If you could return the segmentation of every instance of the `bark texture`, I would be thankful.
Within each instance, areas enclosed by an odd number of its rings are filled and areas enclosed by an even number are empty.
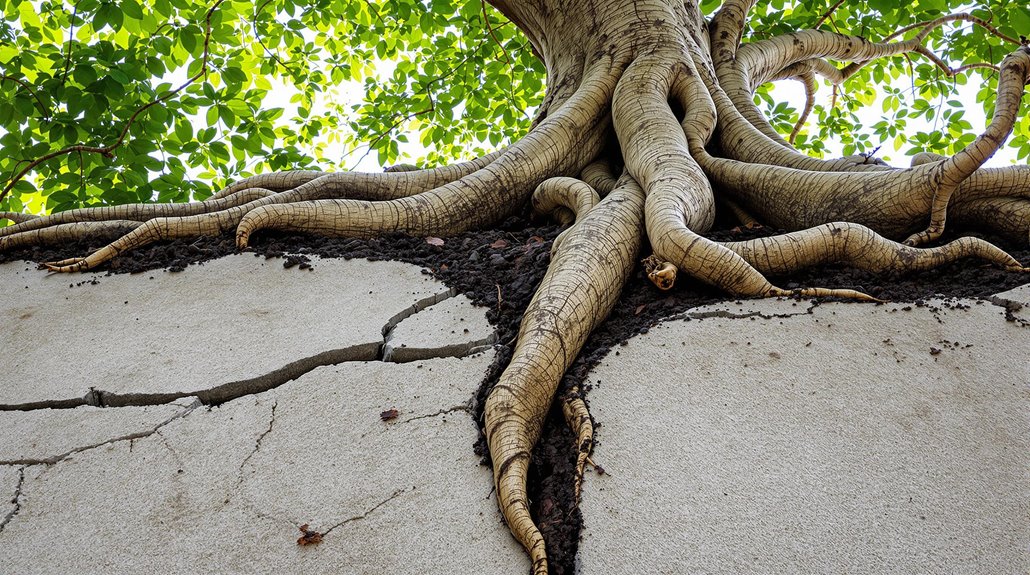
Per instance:
[[[96,253],[47,265],[56,272],[92,269],[120,252],[163,239],[235,231],[240,249],[264,228],[364,237],[399,230],[414,235],[445,235],[490,225],[528,205],[570,226],[554,244],[551,266],[524,316],[513,359],[486,402],[485,429],[493,461],[499,506],[512,532],[531,554],[534,574],[548,573],[545,545],[529,511],[525,480],[531,453],[562,376],[594,328],[607,316],[637,261],[645,235],[652,249],[647,272],[666,290],[679,272],[739,296],[828,295],[872,300],[863,293],[816,286],[790,292],[768,282],[766,274],[785,275],[806,266],[842,261],[879,272],[926,268],[970,256],[1019,272],[1024,268],[1004,251],[982,240],[967,237],[937,247],[916,247],[936,240],[951,223],[989,230],[1026,243],[1030,237],[1030,168],[980,168],[1011,133],[1030,72],[1030,47],[1017,45],[1000,64],[997,106],[989,127],[965,149],[950,158],[921,153],[910,167],[895,168],[859,157],[820,161],[800,154],[772,128],[753,103],[754,88],[773,79],[796,78],[812,93],[816,75],[840,83],[871,59],[900,54],[929,55],[923,43],[928,31],[948,19],[912,27],[896,38],[876,41],[816,29],[749,43],[741,42],[752,0],[728,0],[710,22],[703,18],[696,3],[667,0],[492,0],[493,4],[524,32],[546,66],[548,93],[532,132],[506,149],[471,162],[429,170],[395,171],[380,174],[293,172],[262,175],[237,182],[206,202],[184,205],[131,205],[78,210],[37,218],[1,214],[17,223],[0,231],[0,249],[27,244],[60,242],[93,233],[127,233]],[[747,224],[759,222],[794,231],[781,236],[746,242],[720,243],[706,238],[719,204]],[[592,432],[585,405],[573,396],[562,403],[579,442],[580,470],[588,458]]]

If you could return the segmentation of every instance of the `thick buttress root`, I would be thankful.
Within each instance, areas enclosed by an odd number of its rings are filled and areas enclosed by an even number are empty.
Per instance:
[[[548,572],[544,541],[530,514],[526,484],[530,456],[562,376],[594,329],[612,309],[632,269],[640,245],[643,219],[643,192],[634,181],[625,177],[621,184],[581,220],[562,244],[525,313],[511,362],[488,397],[485,409],[485,429],[493,464],[499,504],[510,529],[531,555],[534,575],[544,575]],[[591,290],[582,290],[583,278],[591,278]]]

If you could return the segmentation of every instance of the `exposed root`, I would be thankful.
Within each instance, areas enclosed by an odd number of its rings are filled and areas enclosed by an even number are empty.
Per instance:
[[[487,399],[485,410],[485,429],[493,462],[499,504],[511,531],[531,554],[534,575],[547,574],[545,543],[530,515],[526,487],[529,459],[561,377],[578,353],[590,332],[602,321],[614,305],[631,271],[641,240],[640,232],[643,222],[643,192],[634,181],[626,179],[582,220],[557,253],[524,315],[512,360]],[[582,289],[583,277],[592,277],[591,289]]]
[[[220,199],[194,203],[162,204],[127,204],[112,206],[102,206],[70,210],[31,219],[15,225],[0,229],[0,237],[62,224],[91,221],[129,220],[140,222],[159,217],[189,216],[219,211],[246,204],[253,201],[274,195],[273,191],[254,188]]]
[[[641,262],[649,280],[657,287],[664,291],[671,289],[674,285],[677,275],[677,270],[676,265],[671,262],[665,261],[653,254],[641,261]]]
[[[585,402],[578,387],[574,387],[561,399],[563,412],[566,422],[576,438],[577,459],[574,492],[577,503],[580,498],[582,483],[586,465],[589,460],[593,447],[594,426]]]
[[[1030,198],[1008,197],[999,197],[995,198],[981,198],[955,204],[950,210],[953,218],[960,227],[975,229],[988,229],[999,234],[1009,240],[1022,245],[1030,244]]]
[[[857,268],[873,272],[904,271],[915,271],[931,269],[965,257],[975,257],[1013,271],[1022,269],[1020,263],[1004,251],[981,239],[970,237],[961,238],[939,247],[919,249],[888,240],[866,227],[848,222],[835,222],[802,231],[741,242],[727,242],[722,244],[742,257],[762,273],[772,275],[786,275],[807,267],[836,263],[844,263]]]
[[[597,191],[600,197],[604,197],[614,189],[616,185],[618,176],[614,173],[608,162],[603,160],[597,160],[586,166],[581,173],[581,179]]]
[[[1002,61],[994,115],[986,131],[967,147],[947,160],[936,164],[928,164],[934,167],[930,175],[934,184],[934,192],[930,214],[930,225],[923,231],[912,235],[904,241],[909,245],[918,245],[935,240],[943,233],[946,221],[947,208],[952,195],[963,181],[976,171],[1004,143],[1014,126],[1025,86],[1030,80],[1030,47],[1023,46],[1008,56]]]
[[[27,221],[33,219],[38,218],[39,216],[32,214],[16,212],[0,212],[0,219],[5,219],[10,221],[16,224]]]
[[[211,199],[221,198],[245,189],[261,188],[280,192],[290,190],[316,179],[327,178],[334,189],[334,197],[350,197],[360,199],[391,199],[413,195],[461,178],[484,167],[499,157],[503,149],[470,161],[426,170],[397,170],[395,166],[382,174],[354,172],[291,171],[260,174],[237,181],[215,194]],[[375,196],[369,198],[364,195]]]
[[[502,219],[524,204],[534,187],[550,175],[578,172],[601,148],[603,132],[597,124],[605,111],[604,103],[614,86],[615,75],[609,70],[597,70],[562,107],[552,113],[533,131],[484,168],[449,184],[413,196],[387,201],[327,200],[258,207],[248,212],[240,222],[236,236],[239,249],[247,247],[251,234],[262,229],[304,232],[328,236],[365,237],[400,231],[415,235],[450,235],[485,226]],[[532,159],[527,167],[526,158]]]
[[[532,196],[532,202],[534,213],[540,215],[550,215],[562,224],[572,226],[562,232],[553,240],[551,250],[552,255],[558,251],[566,237],[573,231],[575,223],[592,210],[600,200],[598,194],[591,186],[580,180],[573,178],[559,177],[546,180],[539,185]]]
[[[913,244],[939,236],[948,214],[961,224],[983,226],[1025,243],[1030,239],[1030,167],[980,168],[1010,133],[1030,70],[1030,47],[1021,48],[1002,62],[996,112],[990,126],[975,142],[952,158],[920,153],[909,170],[892,169],[876,158],[860,155],[828,161],[805,157],[791,146],[811,110],[817,74],[839,84],[872,59],[899,54],[922,53],[950,74],[955,72],[921,45],[929,31],[955,16],[919,24],[910,40],[876,42],[827,31],[807,31],[739,45],[754,0],[727,0],[707,29],[697,4],[654,0],[627,2],[570,1],[544,15],[540,3],[491,0],[528,38],[547,66],[548,93],[529,134],[510,148],[470,162],[428,170],[400,166],[377,174],[301,171],[257,175],[234,183],[201,204],[104,206],[37,218],[0,214],[16,224],[0,230],[0,248],[55,242],[115,231],[128,233],[92,255],[49,263],[53,271],[89,270],[122,252],[157,240],[218,234],[234,229],[240,248],[260,229],[294,230],[331,236],[373,236],[388,232],[443,236],[489,225],[532,204],[570,227],[553,242],[551,265],[523,318],[512,360],[485,402],[485,423],[499,505],[513,534],[530,551],[535,575],[547,573],[546,547],[529,511],[526,480],[531,454],[563,375],[591,333],[612,308],[632,270],[645,228],[655,253],[644,261],[650,279],[667,290],[679,271],[734,295],[836,297],[877,301],[855,290],[814,288],[787,290],[770,284],[765,274],[786,275],[807,266],[841,261],[874,272],[927,269],[964,257],[977,257],[1015,272],[1025,268],[991,243],[966,237],[942,246],[921,250],[889,240],[917,232],[930,215],[929,228],[909,238]],[[778,135],[751,100],[756,86],[775,78],[797,78],[806,84],[806,108],[788,140]],[[702,237],[714,223],[716,200],[727,206],[745,226],[755,222],[798,231],[770,238],[721,244]],[[561,399],[566,418],[577,437],[577,498],[593,441],[593,428],[582,397],[574,393]],[[625,17],[584,20],[584,11],[596,17],[601,9],[626,10]]]
[[[0,238],[0,252],[26,246],[43,245],[55,245],[86,238],[99,238],[116,237],[128,233],[142,225],[142,222],[127,220],[110,220],[106,221],[92,221],[63,224],[14,234]]]
[[[564,177],[546,179],[535,190],[531,199],[534,213],[543,216],[549,215],[553,217],[563,226],[569,225],[590,211],[600,200],[598,193],[589,185],[579,179]]]

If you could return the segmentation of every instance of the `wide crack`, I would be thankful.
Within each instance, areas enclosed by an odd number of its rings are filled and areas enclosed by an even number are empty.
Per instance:
[[[399,363],[436,358],[459,358],[485,351],[494,339],[493,332],[488,337],[456,344],[450,344],[434,348],[390,348],[390,341],[395,330],[400,323],[439,303],[458,295],[454,287],[421,299],[390,317],[381,329],[384,339],[326,351],[291,362],[275,370],[253,378],[229,382],[206,389],[172,393],[134,393],[120,394],[92,388],[82,398],[50,400],[17,404],[0,404],[0,411],[12,410],[25,411],[44,409],[68,409],[82,406],[105,407],[136,407],[166,404],[187,397],[195,397],[204,405],[218,405],[238,398],[271,390],[300,377],[318,368],[350,362],[379,361]]]

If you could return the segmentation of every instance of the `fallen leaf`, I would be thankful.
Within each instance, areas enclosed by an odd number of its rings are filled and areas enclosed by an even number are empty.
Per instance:
[[[425,240],[427,244],[435,246],[442,246],[446,243],[442,238],[434,237],[426,237]]]
[[[497,240],[490,244],[489,248],[490,247],[494,249],[502,249],[508,247],[508,242],[502,238]]]
[[[641,304],[635,309],[634,314],[635,316],[640,315],[645,308],[647,304]]]
[[[304,534],[297,540],[297,544],[303,546],[317,544],[321,542],[323,537],[322,533],[315,531],[309,529],[309,524],[304,524],[299,527],[300,531]]]
[[[380,416],[381,420],[385,421],[389,421],[395,419],[399,416],[399,411],[395,408],[391,408],[391,409],[381,412]]]
[[[534,245],[539,245],[544,243],[544,239],[542,237],[533,235],[535,236],[532,236],[528,239],[527,244]]]

